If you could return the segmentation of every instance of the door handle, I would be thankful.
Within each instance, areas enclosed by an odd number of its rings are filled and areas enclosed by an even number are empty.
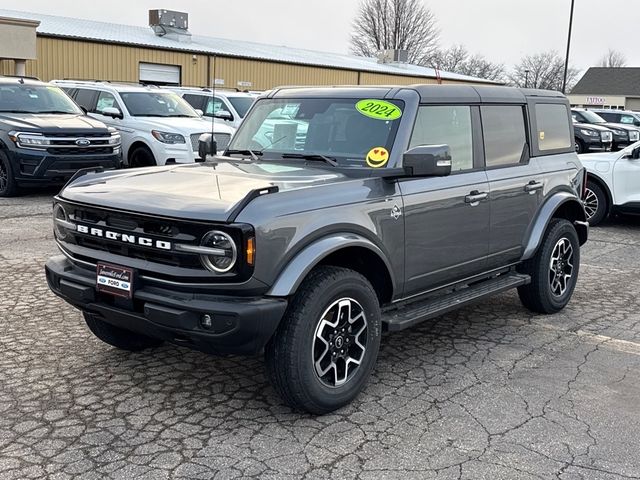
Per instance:
[[[541,189],[545,186],[542,182],[538,182],[534,180],[531,180],[524,188],[525,192],[531,193],[532,194]]]
[[[472,206],[477,206],[480,202],[480,201],[484,200],[488,198],[488,193],[486,192],[480,192],[476,190],[473,191],[468,194],[470,195],[465,196],[465,203],[469,204]]]

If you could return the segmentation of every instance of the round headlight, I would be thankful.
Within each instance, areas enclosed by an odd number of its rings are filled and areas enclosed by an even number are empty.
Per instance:
[[[69,218],[64,208],[61,204],[56,204],[53,209],[53,213],[54,233],[56,238],[60,240],[64,240],[68,234],[67,228],[63,224],[69,222]]]
[[[201,246],[203,247],[218,250],[219,252],[203,255],[201,255],[201,261],[204,267],[211,271],[218,273],[225,273],[231,270],[235,265],[237,258],[237,248],[234,241],[231,236],[224,232],[220,231],[210,231],[202,237]]]

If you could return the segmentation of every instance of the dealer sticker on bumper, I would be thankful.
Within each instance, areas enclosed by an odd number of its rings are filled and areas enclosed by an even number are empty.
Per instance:
[[[129,268],[116,266],[108,264],[98,263],[97,268],[96,288],[100,292],[108,293],[116,296],[128,298],[132,298],[133,270]]]

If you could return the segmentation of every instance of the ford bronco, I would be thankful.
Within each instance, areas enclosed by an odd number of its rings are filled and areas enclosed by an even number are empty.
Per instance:
[[[51,290],[81,311],[90,330],[106,344],[135,352],[167,341],[211,353],[250,354],[265,353],[267,376],[287,404],[319,415],[349,403],[364,388],[376,362],[383,330],[399,331],[485,297],[514,288],[528,310],[549,314],[560,311],[570,301],[579,273],[581,246],[587,241],[588,229],[582,200],[586,176],[575,151],[569,102],[560,93],[499,87],[430,85],[405,87],[282,88],[263,95],[252,108],[223,155],[207,157],[202,163],[79,175],[54,198],[54,235],[62,254],[47,261],[46,274]],[[217,151],[208,136],[200,140],[200,156]]]

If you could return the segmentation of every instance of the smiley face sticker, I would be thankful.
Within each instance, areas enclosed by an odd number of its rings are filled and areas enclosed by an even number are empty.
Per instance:
[[[383,147],[374,147],[367,153],[366,160],[366,164],[370,167],[375,168],[379,168],[384,167],[387,163],[389,159],[389,153],[387,149]]]

